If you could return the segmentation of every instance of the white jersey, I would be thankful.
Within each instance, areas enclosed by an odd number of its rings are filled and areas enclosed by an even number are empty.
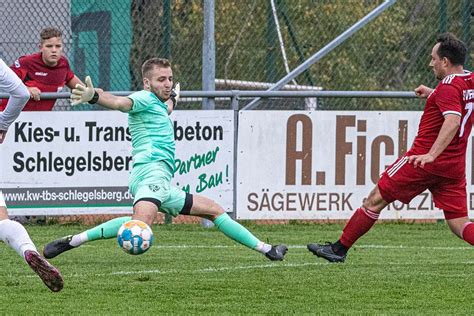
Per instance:
[[[0,92],[6,93],[10,93],[20,86],[22,83],[18,76],[6,65],[2,59],[0,59]],[[1,189],[0,192],[0,207],[5,207],[5,201]]]
[[[8,67],[2,59],[0,59],[0,92],[6,93],[10,93],[16,89],[22,82],[18,76]]]
[[[26,87],[22,82],[18,76],[8,67],[2,59],[0,59],[0,92],[10,94],[10,98],[7,106],[4,111],[0,113],[0,130],[6,131],[10,125],[19,115],[26,103],[29,99],[30,95]]]

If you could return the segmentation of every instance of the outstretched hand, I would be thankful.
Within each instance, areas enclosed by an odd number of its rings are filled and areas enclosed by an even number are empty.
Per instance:
[[[75,89],[72,90],[70,98],[71,102],[73,106],[91,101],[94,96],[95,92],[90,76],[86,76],[85,80],[86,86],[85,86],[81,84],[77,84]]]

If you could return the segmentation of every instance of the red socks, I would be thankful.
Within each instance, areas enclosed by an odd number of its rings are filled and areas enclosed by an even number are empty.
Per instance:
[[[370,230],[377,220],[380,214],[369,210],[366,210],[360,206],[352,216],[345,226],[342,234],[339,240],[344,247],[349,248],[362,236]],[[465,223],[461,233],[463,239],[469,244],[474,246],[474,221]]]
[[[461,234],[463,239],[469,244],[474,246],[474,223],[472,222],[469,222],[465,223],[462,229],[462,233]]]
[[[343,233],[339,240],[345,247],[349,248],[362,236],[370,230],[377,220],[380,214],[369,210],[365,210],[364,208],[360,207],[355,212],[347,223],[343,230]],[[472,227],[472,239],[474,242],[474,227]]]

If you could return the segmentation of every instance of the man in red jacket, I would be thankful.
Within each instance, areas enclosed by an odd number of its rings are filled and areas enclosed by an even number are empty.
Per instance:
[[[75,76],[70,67],[68,60],[63,55],[63,50],[62,35],[61,31],[53,27],[49,27],[42,30],[40,34],[41,39],[39,48],[39,52],[21,57],[15,61],[11,68],[20,78],[27,87],[31,97],[23,110],[26,111],[51,111],[56,100],[55,99],[41,100],[39,95],[43,92],[60,92],[65,85],[72,89],[78,84],[83,84],[79,78]],[[0,111],[4,110],[8,101],[5,98],[0,105]]]

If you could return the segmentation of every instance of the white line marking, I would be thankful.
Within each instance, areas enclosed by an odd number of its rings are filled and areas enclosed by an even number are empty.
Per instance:
[[[68,275],[62,275],[66,278],[71,278],[75,277],[79,278],[88,277],[100,277],[128,275],[153,274],[158,274],[162,275],[167,274],[192,274],[211,273],[227,271],[247,270],[251,270],[275,268],[296,268],[310,266],[320,266],[335,267],[341,264],[336,264],[322,261],[322,262],[303,263],[299,264],[287,263],[273,263],[258,265],[239,266],[227,267],[214,267],[192,270],[178,270],[174,269],[166,270],[161,270],[157,269],[153,270],[129,271],[117,271],[109,273],[93,274],[80,274],[76,273]],[[413,266],[412,262],[401,263],[387,262],[382,264],[385,266]],[[464,262],[460,262],[458,264],[473,265],[474,261],[466,261]],[[431,265],[438,266],[439,262],[434,262],[428,263],[428,262],[423,265]],[[37,275],[28,275],[19,277],[33,278],[37,278]],[[349,263],[343,263],[344,266],[350,265],[351,266],[357,264]],[[440,276],[438,272],[434,272],[431,274]],[[453,274],[449,274],[449,278],[453,278]],[[463,273],[459,277],[466,277]],[[431,273],[423,272],[427,275]],[[14,277],[11,274],[10,277]]]
[[[109,273],[93,274],[80,274],[76,273],[68,275],[64,275],[65,278],[82,277],[97,277],[112,276],[129,275],[152,274],[158,274],[162,275],[167,274],[211,273],[227,271],[250,270],[277,268],[294,268],[310,266],[336,266],[338,265],[323,261],[319,262],[297,263],[299,264],[282,262],[278,263],[270,263],[258,265],[238,266],[215,267],[211,267],[193,270],[178,270],[174,269],[164,270],[157,269],[136,271],[117,271]],[[433,247],[425,246],[407,246],[401,245],[395,246],[368,244],[370,245],[359,245],[354,248],[380,249],[391,249],[442,250],[451,250],[455,251],[462,250],[472,250],[474,247],[457,247],[437,246]],[[232,246],[226,245],[169,245],[167,246],[156,246],[156,248],[167,249],[174,249],[193,248],[200,249],[204,248],[208,249],[223,248],[227,249],[241,247],[243,247],[239,245]],[[410,266],[414,264],[410,262],[401,263],[388,262],[383,265],[404,266]],[[306,245],[290,245],[288,249],[306,249]],[[459,264],[473,265],[474,261],[459,262]],[[438,262],[426,263],[427,265],[438,265]],[[36,275],[26,275],[27,278],[36,278]],[[344,263],[344,265],[354,265],[351,263]]]
[[[352,248],[393,249],[409,249],[432,250],[448,250],[452,251],[463,250],[474,250],[474,247],[470,246],[459,246],[455,247],[449,246],[416,246],[394,245],[381,245],[371,244],[361,245],[355,244]],[[163,249],[231,249],[240,248],[244,249],[243,246],[235,244],[237,245],[153,245],[152,248]],[[306,249],[308,245],[288,245],[288,249]],[[82,245],[81,248],[85,247],[90,248],[95,248],[102,247],[102,245],[96,245],[88,244],[86,245]]]
[[[290,263],[272,263],[259,265],[239,266],[215,267],[210,267],[201,269],[191,270],[174,270],[176,269],[168,270],[153,270],[131,271],[119,271],[106,274],[96,274],[96,276],[111,275],[123,275],[146,274],[163,274],[186,273],[209,273],[226,271],[247,270],[261,269],[274,268],[298,267],[311,266],[326,265],[330,263],[324,262],[313,262],[311,263],[302,263],[298,264]]]
[[[65,278],[79,277],[95,277],[127,275],[152,274],[163,274],[206,273],[212,273],[226,271],[251,270],[275,268],[295,268],[309,266],[336,266],[338,265],[323,261],[321,262],[297,263],[299,264],[282,262],[257,265],[239,266],[214,267],[192,270],[178,270],[174,269],[164,270],[157,269],[136,271],[117,271],[109,273],[95,274],[76,274],[64,275]],[[379,245],[369,244],[367,245],[355,245],[354,248],[379,249],[400,249],[404,250],[408,249],[423,250],[441,250],[446,251],[473,250],[474,247],[467,247],[429,246]],[[166,245],[154,246],[160,249],[186,249],[190,248],[201,249],[220,249],[237,248],[243,246],[237,245]],[[403,263],[392,263],[388,262],[383,265],[392,265],[396,266],[413,265],[411,262]],[[288,245],[289,249],[306,249],[306,245]],[[473,265],[474,261],[466,261],[457,263],[460,264]],[[27,278],[36,278],[36,275],[26,275]],[[432,264],[437,265],[438,263],[434,262],[425,264],[429,265]],[[350,263],[344,263],[344,265],[353,265]]]
[[[312,262],[310,263],[301,263],[297,264],[293,263],[271,263],[259,265],[238,266],[216,267],[211,267],[193,270],[175,270],[177,269],[163,270],[157,269],[151,270],[129,271],[117,271],[109,273],[91,274],[80,274],[76,273],[68,275],[63,275],[64,278],[81,277],[96,277],[128,275],[151,274],[178,274],[211,273],[227,271],[248,270],[264,269],[277,268],[294,268],[310,266],[332,265],[328,262]],[[36,278],[36,275],[27,275],[26,278]]]

